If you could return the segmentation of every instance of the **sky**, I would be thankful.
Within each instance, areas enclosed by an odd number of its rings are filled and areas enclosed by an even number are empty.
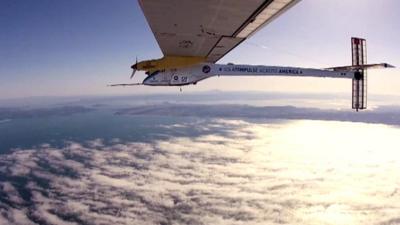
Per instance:
[[[160,93],[180,91],[175,87],[157,87],[109,88],[106,84],[131,82],[129,76],[131,72],[130,65],[134,63],[136,56],[140,60],[160,58],[162,54],[141,10],[136,0],[127,0],[111,1],[106,0],[64,1],[40,0],[0,0],[0,98],[12,98],[36,96],[111,95]],[[295,66],[323,68],[351,64],[350,45],[350,37],[355,36],[367,38],[368,58],[369,63],[387,62],[399,66],[400,62],[398,38],[400,34],[400,2],[395,0],[372,1],[366,0],[339,1],[334,0],[303,0],[298,4],[225,56],[219,63],[234,63]],[[200,82],[195,86],[184,87],[184,92],[215,90],[264,91],[330,93],[342,92],[351,94],[351,81],[341,80],[311,78],[241,77],[216,77]],[[369,93],[374,94],[400,95],[400,73],[398,69],[369,71]],[[132,82],[139,82],[146,76],[141,71]]]

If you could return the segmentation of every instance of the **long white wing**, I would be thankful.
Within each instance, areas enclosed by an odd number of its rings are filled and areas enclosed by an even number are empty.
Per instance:
[[[270,22],[295,4],[301,0],[139,0],[140,5],[149,24],[164,55],[169,56],[197,56],[206,57],[208,62],[216,62],[231,50],[259,29]]]

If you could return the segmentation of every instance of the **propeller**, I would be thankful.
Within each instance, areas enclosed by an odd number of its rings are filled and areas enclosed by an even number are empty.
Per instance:
[[[130,79],[132,79],[136,72],[137,68],[137,65],[138,61],[136,56],[136,61],[134,65],[131,66],[131,67],[133,70],[132,75],[131,73]]]

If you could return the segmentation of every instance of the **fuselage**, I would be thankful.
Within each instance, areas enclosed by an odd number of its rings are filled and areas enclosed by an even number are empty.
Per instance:
[[[160,70],[150,73],[147,78],[144,79],[143,84],[153,86],[178,86],[194,84],[201,80],[214,76],[211,72],[211,67],[208,65],[199,64],[194,66],[184,68],[170,69]]]
[[[171,69],[158,70],[151,73],[143,80],[143,85],[156,86],[180,86],[194,84],[210,77],[219,75],[224,76],[285,76],[314,77],[322,77],[345,78],[353,78],[354,72],[350,71],[342,72],[326,70],[306,68],[272,66],[223,64],[217,64],[205,63],[203,64],[199,64],[187,67]]]

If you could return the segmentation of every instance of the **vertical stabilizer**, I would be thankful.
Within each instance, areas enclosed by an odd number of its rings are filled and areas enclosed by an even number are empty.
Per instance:
[[[358,69],[355,71],[355,75],[352,81],[352,108],[357,110],[362,110],[367,108],[367,75],[365,69]],[[351,41],[352,53],[352,66],[359,66],[367,64],[366,41],[365,39],[357,38],[352,37]]]

